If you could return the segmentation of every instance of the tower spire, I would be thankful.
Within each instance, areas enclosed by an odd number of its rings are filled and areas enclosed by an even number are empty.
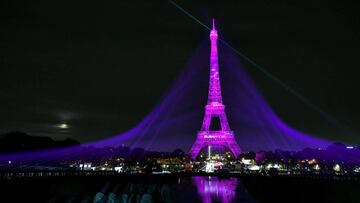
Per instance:
[[[216,29],[215,28],[215,21],[213,18],[213,22],[212,29],[210,32],[211,49],[210,54],[210,73],[209,88],[208,101],[209,105],[211,103],[222,104],[222,100],[220,84],[219,72],[218,57],[217,44],[218,34]]]

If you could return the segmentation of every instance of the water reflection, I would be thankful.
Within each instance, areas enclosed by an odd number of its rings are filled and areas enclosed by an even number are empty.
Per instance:
[[[196,187],[199,195],[204,203],[218,202],[220,201],[223,203],[235,202],[236,193],[236,189],[238,184],[238,182],[237,178],[221,179],[217,177],[207,177],[197,176],[192,178],[193,183]]]

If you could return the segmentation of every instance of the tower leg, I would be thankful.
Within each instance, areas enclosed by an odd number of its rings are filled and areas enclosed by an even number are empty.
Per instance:
[[[203,146],[203,142],[197,139],[193,145],[189,153],[189,154],[191,157],[191,159],[195,160],[197,156],[200,152]]]
[[[239,146],[234,139],[227,142],[227,144],[229,146],[227,146],[233,154],[236,159],[240,154],[241,152],[241,150]]]

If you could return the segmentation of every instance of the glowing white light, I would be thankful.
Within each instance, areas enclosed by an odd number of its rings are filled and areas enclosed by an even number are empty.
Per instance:
[[[62,129],[67,129],[68,127],[68,125],[64,123],[62,125],[61,123],[58,127]]]
[[[280,165],[276,164],[269,164],[265,167],[268,169],[272,168],[279,169],[280,167]]]
[[[251,165],[247,168],[250,170],[256,171],[260,170],[260,166],[256,165]]]
[[[248,165],[252,164],[252,160],[250,159],[246,159],[242,158],[241,162],[246,165]]]
[[[215,167],[214,169],[214,163],[210,161],[208,161],[207,163],[206,161],[205,172],[210,173],[214,172]]]
[[[335,164],[335,167],[334,165],[333,169],[335,172],[340,172],[340,168],[341,169],[339,164]]]
[[[117,166],[119,167],[114,167],[114,170],[119,173],[122,172],[122,168],[124,167],[121,166]]]

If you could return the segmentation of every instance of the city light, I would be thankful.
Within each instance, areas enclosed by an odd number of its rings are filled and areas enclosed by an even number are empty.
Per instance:
[[[69,126],[65,123],[61,123],[63,124],[60,124],[57,126],[61,129],[67,129],[68,127]]]

